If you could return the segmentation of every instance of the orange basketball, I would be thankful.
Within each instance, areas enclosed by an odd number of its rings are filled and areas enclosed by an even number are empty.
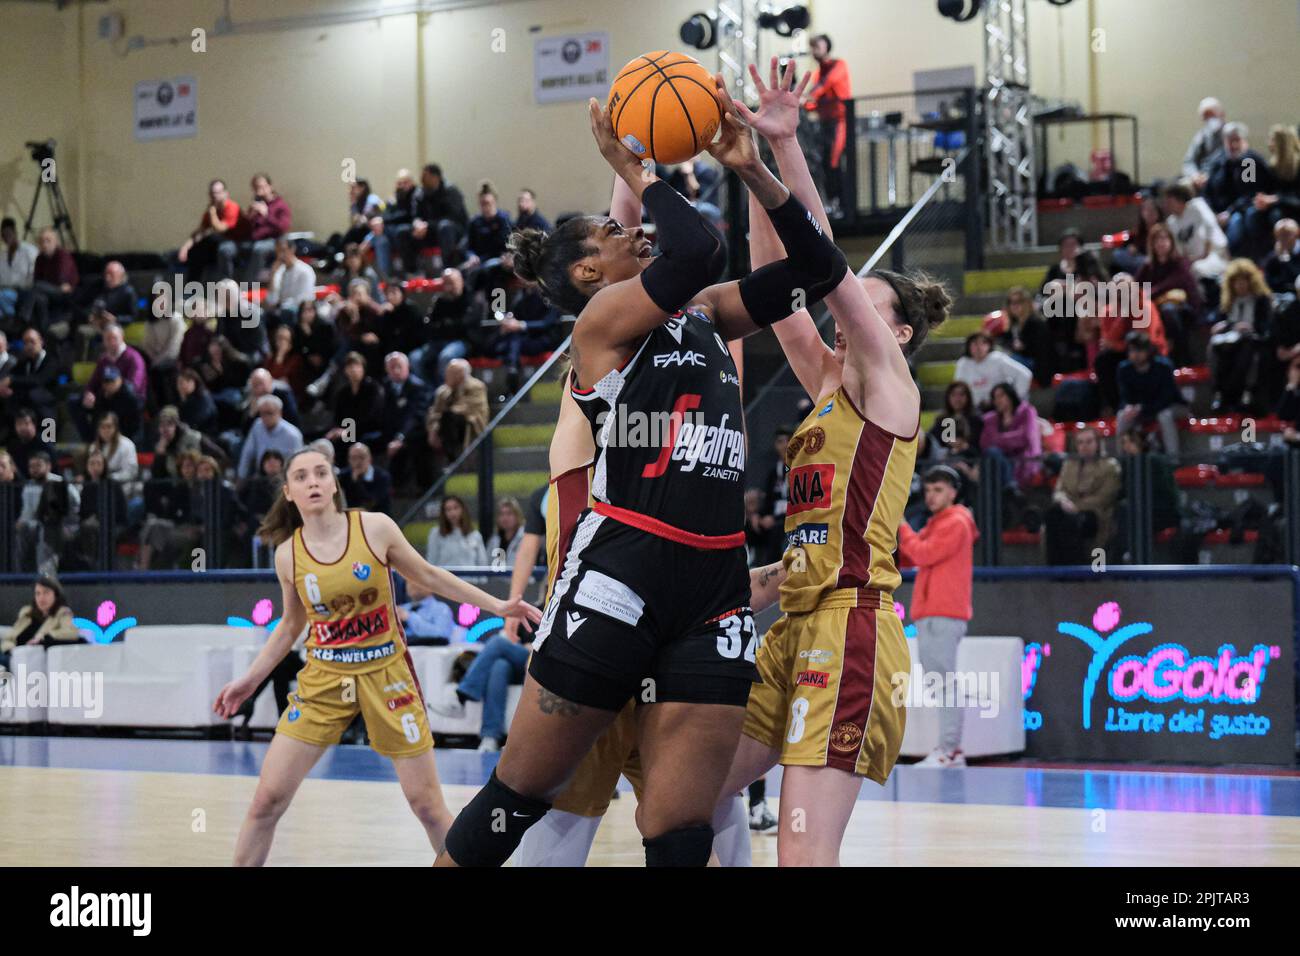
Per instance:
[[[637,57],[620,70],[611,87],[608,104],[614,132],[617,138],[639,157],[669,164],[682,162],[694,156],[714,139],[722,120],[722,110],[715,95],[714,78],[703,65],[689,55],[664,51],[654,51]]]

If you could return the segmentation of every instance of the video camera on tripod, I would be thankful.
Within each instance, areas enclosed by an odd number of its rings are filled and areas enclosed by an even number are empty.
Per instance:
[[[46,177],[47,162],[54,170],[56,141],[51,138],[44,141],[27,141],[25,145],[35,163],[41,168],[32,202],[24,224],[24,240],[30,235],[41,192],[47,185],[49,189],[48,198],[51,216],[51,226],[57,231],[64,247],[79,253],[79,247],[69,211],[63,195],[57,174]]]

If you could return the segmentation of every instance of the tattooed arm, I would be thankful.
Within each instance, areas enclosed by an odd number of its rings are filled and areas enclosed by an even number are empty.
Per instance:
[[[750,570],[751,599],[750,604],[755,612],[760,611],[776,603],[779,599],[779,588],[788,575],[782,561],[778,561],[772,564]]]

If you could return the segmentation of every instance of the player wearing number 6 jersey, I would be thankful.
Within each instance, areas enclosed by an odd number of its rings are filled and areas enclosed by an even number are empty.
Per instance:
[[[502,601],[424,561],[389,516],[346,508],[330,462],[318,451],[302,449],[285,462],[285,487],[258,531],[260,537],[276,547],[275,560],[285,612],[247,673],[221,689],[213,709],[228,719],[288,653],[305,627],[307,659],[264,761],[257,790],[237,840],[236,865],[259,865],[266,860],[276,824],[304,778],[329,745],[336,743],[358,712],[364,719],[374,749],[393,760],[403,792],[436,851],[440,851],[452,819],[441,794],[422,695],[396,614],[391,572],[448,600],[476,605],[497,616],[517,615],[537,623],[541,612],[520,600]]]

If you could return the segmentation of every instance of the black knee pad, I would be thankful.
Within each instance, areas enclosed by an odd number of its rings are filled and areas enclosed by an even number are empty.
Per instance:
[[[714,833],[710,825],[702,825],[670,831],[652,839],[643,839],[647,867],[707,867],[711,853]]]
[[[519,795],[501,782],[494,770],[488,782],[455,819],[446,837],[446,851],[457,865],[463,867],[500,867],[507,861],[519,844],[528,828],[541,819],[552,805],[548,802]]]

